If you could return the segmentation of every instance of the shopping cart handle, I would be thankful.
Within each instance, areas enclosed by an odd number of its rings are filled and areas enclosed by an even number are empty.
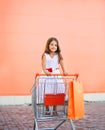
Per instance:
[[[79,75],[80,74],[76,73],[74,74],[65,74],[67,75],[63,74],[51,74],[51,76],[75,76],[77,79]],[[35,77],[42,76],[48,76],[45,74],[36,73]]]

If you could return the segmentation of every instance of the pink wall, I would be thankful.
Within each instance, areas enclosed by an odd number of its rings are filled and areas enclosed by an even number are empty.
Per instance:
[[[43,52],[45,45],[47,39],[51,36],[57,37],[60,43],[65,64],[66,70],[67,68],[68,73],[79,73],[80,75],[79,77],[82,82],[84,86],[84,93],[93,92],[105,92],[105,76],[104,78],[105,70],[105,0],[99,0],[95,1],[93,0],[89,1],[75,0],[71,1],[67,0],[55,1],[57,0],[43,0],[45,1],[37,0],[39,1],[31,0],[0,0],[0,95],[29,95],[32,86],[34,81],[34,77],[35,73],[41,71],[41,56]]]

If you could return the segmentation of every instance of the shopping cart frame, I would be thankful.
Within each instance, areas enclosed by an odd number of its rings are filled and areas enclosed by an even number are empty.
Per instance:
[[[37,73],[35,77],[35,81],[33,86],[32,89],[32,107],[35,119],[34,120],[34,126],[33,130],[56,130],[58,128],[64,123],[68,120],[67,117],[61,118],[60,119],[56,118],[51,118],[53,117],[49,118],[49,116],[47,121],[45,117],[45,119],[37,119],[36,115],[37,117],[37,108],[36,93],[36,78],[39,76],[47,76],[44,74],[39,74]],[[39,129],[38,124],[40,122],[53,121],[54,120],[55,121],[59,121],[59,123],[53,128],[43,128]],[[76,80],[78,78],[78,74],[70,74],[66,75],[60,74],[53,74],[50,76],[66,76],[64,77],[68,76],[71,77],[72,80]],[[72,119],[69,119],[71,126],[72,130],[76,130],[75,126]]]

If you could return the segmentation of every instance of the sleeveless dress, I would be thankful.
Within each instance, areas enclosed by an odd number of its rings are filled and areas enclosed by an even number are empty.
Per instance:
[[[44,101],[44,94],[54,94],[61,93],[65,93],[65,86],[63,81],[62,76],[40,76],[38,80],[37,87],[37,94],[36,92],[37,99],[37,103],[43,103]],[[49,54],[45,53],[46,59],[46,69],[51,72],[53,73],[51,74],[60,74],[60,71],[58,67],[59,67],[59,63],[58,54],[55,54],[53,58],[51,58]],[[44,73],[43,70],[42,73]]]

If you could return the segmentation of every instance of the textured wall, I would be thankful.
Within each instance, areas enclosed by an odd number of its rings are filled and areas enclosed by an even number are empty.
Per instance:
[[[79,73],[81,77],[79,77],[82,82],[84,86],[84,92],[105,92],[105,76],[104,78],[105,70],[105,0],[93,0],[89,1],[75,0],[71,1],[67,0],[62,0],[58,1],[54,0],[43,0],[45,1],[37,0],[5,0],[0,0],[0,95],[30,95],[30,90],[32,86],[34,81],[34,77],[35,73],[41,71],[41,55],[44,49],[46,41],[51,35],[57,37],[60,43],[65,64],[66,70],[67,68],[68,73]]]

